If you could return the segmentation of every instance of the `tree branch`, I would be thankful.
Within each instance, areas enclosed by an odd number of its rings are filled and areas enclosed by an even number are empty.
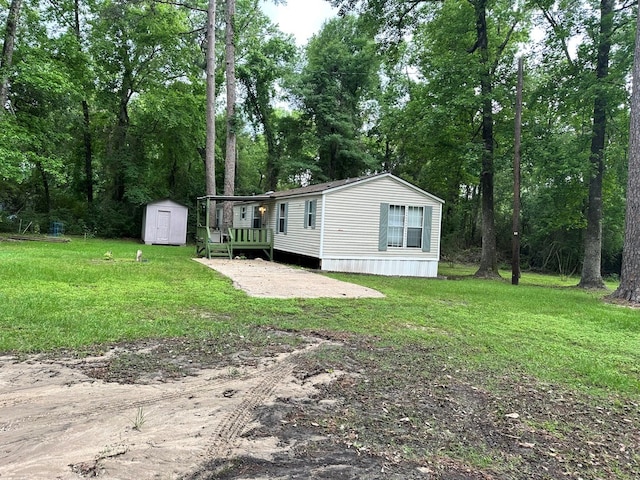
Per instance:
[[[560,33],[561,27],[553,17],[549,11],[540,4],[540,2],[536,2],[541,10],[544,16],[549,23],[557,37],[561,43],[562,49],[565,56],[571,68],[575,70],[576,66],[572,58],[571,58],[566,40]]]
[[[620,8],[612,10],[616,13],[620,12],[624,10],[632,7],[636,5],[636,0],[626,0]]]
[[[71,29],[74,29],[74,25],[71,21],[67,20],[64,14],[64,10],[58,4],[56,0],[49,0],[49,4],[50,3],[58,18],[60,22],[64,24]]]
[[[176,1],[168,0],[152,0],[156,3],[166,4],[175,6],[184,7],[190,10],[202,12],[207,12],[207,9],[202,8],[193,6],[186,3]]]
[[[518,20],[515,20],[513,24],[509,30],[503,42],[499,46],[496,55],[495,61],[491,69],[491,75],[494,74],[498,66],[499,61],[515,29],[519,22]]]

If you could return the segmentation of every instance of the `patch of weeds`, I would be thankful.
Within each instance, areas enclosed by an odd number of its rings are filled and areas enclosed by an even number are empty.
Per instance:
[[[557,420],[547,420],[539,421],[529,420],[525,420],[525,423],[530,426],[535,430],[542,430],[547,433],[555,436],[560,438],[563,437],[567,429],[566,426],[561,426]]]
[[[494,468],[501,463],[501,459],[485,448],[481,446],[475,446],[457,445],[457,446],[448,451],[449,456],[458,460],[476,469],[484,470]]]
[[[146,420],[146,415],[144,411],[142,406],[139,406],[135,417],[132,421],[132,425],[133,424],[132,428],[137,431],[141,431],[142,426],[145,424]]]

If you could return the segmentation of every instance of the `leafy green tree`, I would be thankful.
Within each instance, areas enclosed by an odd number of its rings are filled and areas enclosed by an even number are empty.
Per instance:
[[[367,153],[362,142],[362,104],[368,97],[369,91],[377,87],[379,61],[375,45],[368,35],[360,28],[357,18],[350,16],[333,19],[324,25],[320,33],[313,37],[306,48],[307,62],[301,73],[298,93],[304,112],[312,119],[318,141],[318,164],[322,179],[333,179],[357,176],[373,168],[372,159]]]
[[[160,89],[154,89],[132,103],[131,120],[135,128],[130,132],[136,136],[143,147],[139,151],[139,173],[136,180],[139,198],[137,202],[141,204],[158,198],[169,197],[189,205],[195,197],[202,195],[205,187],[204,168],[200,150],[205,140],[205,116],[204,87],[203,83],[191,84],[177,82]]]
[[[91,51],[97,67],[98,85],[102,99],[114,120],[106,142],[105,166],[110,180],[111,197],[118,203],[127,197],[127,188],[135,185],[136,171],[135,142],[130,133],[130,103],[133,98],[156,88],[162,88],[169,82],[180,82],[184,79],[196,79],[195,59],[198,54],[193,36],[185,34],[190,30],[185,12],[174,6],[148,1],[127,2],[120,0],[106,0],[99,5],[91,30]]]
[[[278,128],[278,115],[275,104],[278,100],[278,92],[284,88],[283,80],[292,74],[297,56],[295,44],[291,36],[281,33],[260,10],[256,2],[252,1],[253,5],[247,10],[241,21],[243,36],[239,39],[241,52],[238,63],[238,78],[244,90],[244,110],[255,130],[263,136],[266,144],[266,163],[264,167],[265,183],[264,190],[276,190],[281,175],[282,135]]]
[[[48,22],[42,11],[25,5],[25,25],[20,31],[20,40],[14,53],[15,63],[15,75],[12,82],[11,95],[12,114],[3,119],[4,127],[0,133],[5,150],[7,163],[14,164],[12,179],[21,187],[15,190],[21,198],[13,203],[22,205],[22,212],[38,211],[44,215],[40,222],[46,225],[54,206],[54,200],[57,192],[71,190],[73,186],[73,133],[77,111],[74,106],[79,94],[78,86],[75,82],[73,69],[67,61],[69,50],[69,36],[64,33],[54,36],[50,34]]]
[[[425,77],[424,93],[441,88],[436,81],[427,78],[441,76],[442,87],[451,86],[453,106],[443,102],[438,104],[448,115],[460,104],[473,111],[470,124],[475,124],[479,135],[477,140],[472,136],[466,136],[471,142],[482,147],[472,149],[480,160],[479,177],[481,197],[482,239],[482,253],[477,276],[498,276],[494,200],[495,150],[496,143],[494,110],[496,105],[504,106],[495,91],[496,86],[503,82],[506,66],[511,65],[516,38],[520,33],[524,19],[521,11],[513,6],[512,2],[481,0],[438,2],[431,0],[404,2],[400,0],[335,0],[331,3],[340,7],[342,11],[357,10],[363,13],[377,32],[382,32],[382,42],[397,43],[404,35],[425,29],[424,43],[415,42],[415,47],[421,50],[422,65],[433,63],[420,71]],[[431,116],[429,104],[426,100],[421,116],[429,121]],[[433,48],[437,52],[433,57],[426,53]],[[457,119],[463,117],[454,113],[450,115]]]
[[[625,121],[626,115],[620,115],[619,105],[626,104],[625,79],[629,70],[629,46],[632,42],[630,16],[632,3],[607,0],[576,2],[537,0],[535,5],[547,23],[549,32],[545,40],[545,56],[542,61],[546,68],[554,90],[560,93],[561,100],[568,108],[562,114],[566,131],[573,131],[577,141],[576,156],[584,159],[582,173],[588,194],[577,197],[584,199],[584,211],[582,267],[580,286],[587,288],[602,288],[603,247],[611,245],[611,233],[616,231],[616,219],[604,216],[607,205],[607,183],[615,193],[619,184],[611,175],[607,181],[607,165],[611,166],[622,160],[615,138],[620,124],[615,122]],[[606,220],[608,233],[603,236],[603,224]],[[576,38],[580,39],[579,48],[573,48]],[[549,96],[553,90],[549,89],[545,94]]]

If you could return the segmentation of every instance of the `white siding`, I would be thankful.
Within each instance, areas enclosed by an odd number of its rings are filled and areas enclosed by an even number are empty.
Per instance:
[[[237,228],[251,228],[253,224],[253,215],[254,207],[259,205],[256,203],[252,203],[250,204],[244,204],[234,205],[233,210],[233,220],[232,225]],[[245,209],[245,219],[242,218],[242,210]]]
[[[350,187],[327,193],[324,231],[323,264],[325,259],[356,259],[389,258],[438,261],[440,253],[440,233],[442,204],[429,196],[427,196],[391,177],[380,177],[367,182],[358,183]],[[380,203],[388,203],[394,205],[421,206],[433,206],[433,212],[431,234],[431,252],[424,252],[420,249],[396,248],[390,247],[385,251],[379,251]]]
[[[270,217],[275,232],[277,232],[277,206],[281,203],[288,203],[288,207],[287,230],[286,234],[282,233],[275,233],[274,238],[274,248],[278,250],[319,258],[320,254],[320,240],[321,197],[317,195],[309,196],[280,199],[274,203],[270,205],[271,214]],[[316,228],[304,228],[305,201],[317,199]]]

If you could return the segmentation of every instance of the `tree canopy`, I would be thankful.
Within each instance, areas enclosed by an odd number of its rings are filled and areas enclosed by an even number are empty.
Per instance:
[[[208,149],[215,166],[213,186],[223,191],[228,133],[235,135],[235,192],[246,194],[388,170],[446,200],[443,228],[443,254],[477,261],[482,274],[496,272],[499,264],[510,257],[514,110],[517,54],[525,57],[522,145],[522,241],[523,267],[595,276],[619,273],[624,233],[631,74],[638,5],[632,0],[447,0],[329,0],[340,10],[301,48],[263,13],[259,0],[235,0],[233,28],[237,105],[231,119],[226,114],[225,41],[214,42],[211,63],[215,89],[207,95],[208,1],[167,2],[158,0],[60,0],[53,2],[1,0],[0,11],[3,45],[0,74],[4,102],[0,119],[0,230],[14,230],[29,223],[45,231],[52,221],[64,221],[67,232],[115,236],[139,236],[142,205],[166,196],[191,206],[207,189],[207,104],[216,130]],[[227,2],[218,0],[213,35],[224,40]]]

